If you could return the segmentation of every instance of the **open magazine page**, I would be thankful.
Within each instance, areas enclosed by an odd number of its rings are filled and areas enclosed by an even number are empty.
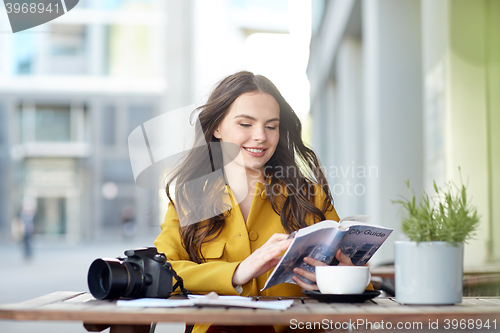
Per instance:
[[[353,264],[359,266],[365,265],[379,248],[386,239],[391,234],[392,230],[383,227],[371,225],[362,225],[359,224],[355,225],[351,225],[346,228],[346,233],[341,241],[340,248],[342,252],[350,257]]]
[[[338,227],[338,222],[331,221],[323,221],[317,224],[307,228],[299,230],[292,243],[266,282],[262,290],[266,289],[278,284],[286,282],[293,283],[292,277],[294,276],[293,270],[296,266],[314,273],[314,267],[307,264],[303,261],[304,257],[308,256],[326,263],[330,263],[334,256],[344,232],[339,232]],[[330,223],[330,228],[322,228],[321,225],[324,222]],[[305,282],[312,283],[306,279],[302,278]],[[313,229],[312,232],[305,229]],[[302,233],[300,231],[308,231]]]

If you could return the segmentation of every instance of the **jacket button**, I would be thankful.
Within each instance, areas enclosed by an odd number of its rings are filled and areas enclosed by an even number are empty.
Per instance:
[[[258,233],[254,231],[250,231],[249,234],[249,239],[252,241],[254,241],[258,239]]]
[[[262,191],[260,195],[261,199],[265,200],[267,197],[266,192],[264,191]]]

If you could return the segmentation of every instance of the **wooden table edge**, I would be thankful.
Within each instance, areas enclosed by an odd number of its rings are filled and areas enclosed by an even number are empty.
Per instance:
[[[262,324],[289,325],[292,319],[301,322],[321,321],[326,320],[336,322],[345,322],[362,320],[378,322],[382,321],[395,323],[405,321],[426,321],[446,318],[451,320],[456,319],[492,320],[496,319],[500,321],[500,307],[483,308],[481,312],[458,312],[453,310],[435,313],[429,312],[416,312],[412,310],[405,312],[398,311],[397,316],[393,313],[387,312],[387,308],[380,312],[375,311],[360,313],[347,313],[297,312],[291,313],[281,310],[252,313],[254,312],[245,312],[221,314],[220,308],[215,308],[211,311],[205,307],[203,313],[153,313],[109,312],[60,310],[56,311],[48,310],[0,310],[0,319],[26,321],[76,321],[99,324],[148,324],[152,322],[186,322],[187,324],[215,322],[220,325],[257,325]]]

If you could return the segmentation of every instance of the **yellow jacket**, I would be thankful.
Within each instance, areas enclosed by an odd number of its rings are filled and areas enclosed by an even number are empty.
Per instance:
[[[263,184],[257,183],[252,204],[246,223],[238,206],[233,203],[233,207],[220,234],[215,240],[203,244],[201,250],[206,262],[201,264],[192,262],[182,245],[179,230],[179,220],[173,206],[170,203],[164,222],[161,226],[162,231],[154,243],[158,251],[164,253],[174,269],[183,280],[185,288],[196,294],[204,294],[214,291],[222,295],[238,295],[232,284],[232,276],[238,264],[260,247],[275,233],[285,233],[280,220],[280,216],[275,213],[267,196]],[[272,270],[250,281],[243,286],[242,296],[301,296],[301,289],[298,285],[285,283],[260,291]],[[339,221],[339,217],[333,207],[325,213],[326,219]],[[321,191],[321,195],[316,195],[315,202],[316,206],[321,209],[326,195]],[[197,325],[194,332],[204,332],[210,325],[201,327]],[[306,222],[312,225],[312,220]]]

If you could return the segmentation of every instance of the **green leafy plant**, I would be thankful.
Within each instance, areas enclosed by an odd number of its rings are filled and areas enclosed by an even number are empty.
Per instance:
[[[402,230],[410,240],[417,242],[438,241],[443,241],[453,244],[462,243],[474,236],[476,230],[479,224],[480,218],[477,212],[477,208],[468,202],[467,189],[463,184],[459,187],[450,182],[445,189],[438,188],[434,181],[434,188],[436,196],[432,198],[424,191],[418,204],[413,191],[411,190],[409,180],[405,181],[410,194],[410,199],[395,200],[393,202],[401,205],[409,215],[403,221],[402,226]]]

